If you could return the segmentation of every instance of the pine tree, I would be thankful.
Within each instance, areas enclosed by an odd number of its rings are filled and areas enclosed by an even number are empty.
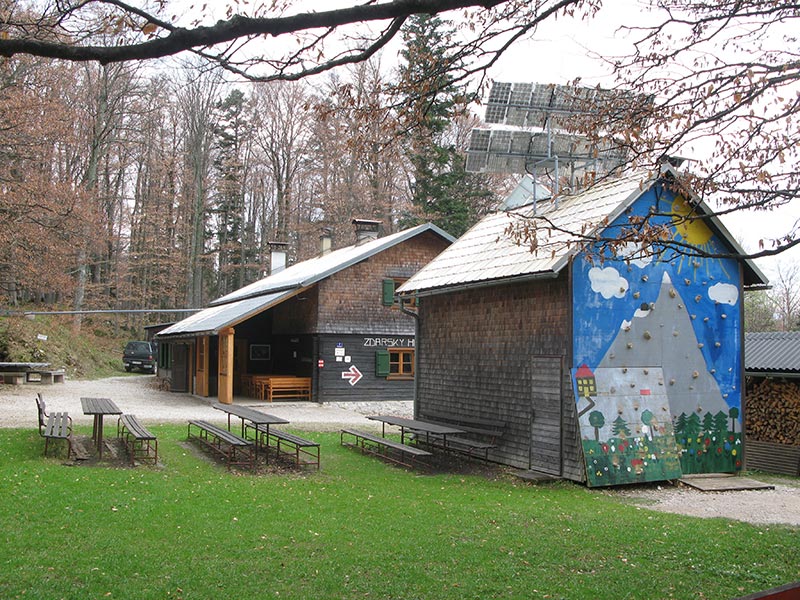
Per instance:
[[[453,42],[454,30],[451,23],[430,15],[414,15],[403,29],[404,48],[401,52],[403,63],[400,72],[400,82],[395,91],[402,103],[401,120],[409,130],[407,154],[411,165],[411,197],[414,213],[404,217],[401,226],[410,226],[429,220],[455,236],[460,236],[481,216],[478,209],[493,196],[485,176],[466,172],[464,155],[447,138],[448,131],[454,119],[466,109],[464,90],[452,80],[452,75],[461,60]]]

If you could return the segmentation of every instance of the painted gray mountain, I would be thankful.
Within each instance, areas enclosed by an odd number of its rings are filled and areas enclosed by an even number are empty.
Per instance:
[[[603,367],[652,367],[662,367],[664,384],[673,416],[695,412],[702,416],[708,412],[715,414],[720,411],[727,413],[729,408],[722,395],[714,376],[709,372],[692,325],[691,317],[681,297],[665,272],[656,302],[647,311],[637,310],[637,315],[621,327],[617,336],[598,366]]]

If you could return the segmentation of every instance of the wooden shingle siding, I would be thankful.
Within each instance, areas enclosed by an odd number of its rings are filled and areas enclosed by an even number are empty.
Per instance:
[[[413,335],[415,328],[414,320],[397,308],[388,307],[383,304],[383,281],[387,278],[408,279],[444,249],[449,243],[432,232],[427,232],[412,239],[397,245],[337,273],[319,283],[319,305],[316,328],[316,333],[345,334],[384,334]]]
[[[570,346],[570,315],[567,272],[554,279],[493,286],[423,298],[417,352],[418,410],[456,414],[475,419],[485,418],[507,422],[506,432],[498,448],[490,452],[490,460],[528,469],[531,461],[533,357],[558,357],[547,362],[554,373],[538,373],[536,382],[544,381],[553,403],[563,403],[560,409],[546,407],[542,417],[548,416],[552,426],[540,435],[538,441],[556,459],[560,451],[565,467],[553,466],[554,471],[563,470],[565,476],[576,477],[574,469],[565,464],[574,458],[577,442],[574,426],[566,430],[563,425],[574,416],[574,407],[566,365]],[[561,452],[563,434],[569,438]],[[561,432],[558,426],[559,414],[562,423]]]

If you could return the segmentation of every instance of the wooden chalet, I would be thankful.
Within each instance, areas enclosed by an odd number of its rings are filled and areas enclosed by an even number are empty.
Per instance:
[[[273,274],[212,302],[207,308],[159,332],[156,338],[160,345],[159,377],[169,381],[170,390],[218,397],[220,402],[231,403],[236,395],[258,396],[268,400],[279,398],[305,399],[315,401],[412,400],[413,392],[415,339],[414,320],[404,313],[394,295],[395,289],[451,243],[454,238],[430,223],[378,238],[379,221],[354,220],[358,241],[353,245],[330,252],[330,239],[324,237],[320,256],[280,269],[281,256],[272,256]]]
[[[743,340],[742,288],[764,286],[767,280],[750,261],[714,257],[741,251],[736,241],[698,198],[683,198],[673,191],[677,173],[667,165],[661,174],[632,173],[602,182],[582,192],[552,200],[541,200],[488,215],[401,287],[398,295],[418,300],[416,415],[451,415],[454,419],[505,422],[505,433],[488,455],[493,461],[598,486],[678,478],[682,473],[733,472],[742,467]],[[582,245],[569,232],[615,237],[642,218],[665,229],[674,240],[697,248],[708,255],[705,259],[662,246],[620,248],[615,256],[605,245]],[[550,232],[539,231],[537,249],[516,242],[506,233],[511,225],[536,222],[553,224]]]

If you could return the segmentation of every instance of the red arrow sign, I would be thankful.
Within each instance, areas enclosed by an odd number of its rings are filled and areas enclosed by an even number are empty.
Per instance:
[[[341,373],[342,379],[349,379],[350,386],[354,386],[362,377],[362,374],[355,365],[352,365],[349,370]]]

